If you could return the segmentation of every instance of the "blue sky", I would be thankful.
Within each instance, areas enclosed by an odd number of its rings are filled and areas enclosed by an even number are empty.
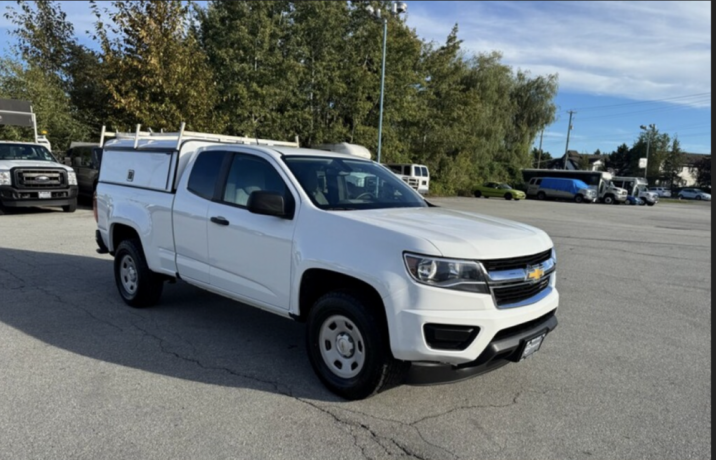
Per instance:
[[[683,150],[693,153],[711,153],[711,2],[697,1],[622,1],[614,2],[566,1],[562,2],[490,1],[453,2],[408,1],[407,24],[426,40],[443,43],[454,24],[458,24],[464,50],[469,53],[500,51],[506,64],[534,75],[558,74],[559,91],[555,101],[558,107],[557,121],[545,129],[542,148],[556,157],[565,152],[569,109],[574,111],[569,147],[582,153],[611,152],[624,142],[630,146],[639,137],[640,125],[656,124],[657,129],[679,139]],[[92,29],[93,17],[85,2],[60,2],[83,42],[87,42],[84,31]],[[0,17],[0,45],[11,42],[8,21]],[[16,2],[0,2],[4,7]]]

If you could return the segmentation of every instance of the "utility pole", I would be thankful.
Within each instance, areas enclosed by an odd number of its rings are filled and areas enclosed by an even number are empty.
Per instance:
[[[539,169],[541,164],[542,148],[542,143],[544,131],[544,128],[543,128],[540,135],[539,151],[538,160],[537,169]]]
[[[567,136],[565,152],[563,162],[563,169],[567,169],[568,153],[568,149],[570,137],[570,135],[572,128],[572,116],[577,112],[575,112],[571,110],[568,112],[570,116],[569,119],[568,132]]]

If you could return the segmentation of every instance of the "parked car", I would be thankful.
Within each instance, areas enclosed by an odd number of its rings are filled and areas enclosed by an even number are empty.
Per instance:
[[[98,159],[101,155],[101,149],[97,143],[90,143],[72,142],[65,156],[65,164],[72,166],[77,175],[79,190],[80,195],[91,197],[95,190],[97,184],[99,173],[99,168]]]
[[[562,199],[574,201],[578,203],[594,203],[597,199],[597,191],[579,179],[540,177],[533,177],[528,183],[528,187],[527,196],[534,197],[540,200],[551,199]],[[626,200],[626,195],[622,201]]]
[[[514,189],[509,185],[505,183],[488,182],[481,186],[475,187],[474,196],[478,198],[483,197],[487,198],[494,197],[501,197],[507,200],[519,200],[527,198],[525,192]]]
[[[131,307],[146,307],[159,302],[165,280],[178,280],[306,324],[306,351],[315,373],[330,390],[348,399],[361,399],[402,382],[407,376],[446,373],[458,380],[532,355],[557,325],[556,257],[552,240],[545,232],[525,224],[434,206],[381,164],[353,155],[299,148],[295,143],[186,132],[173,134],[122,133],[104,145],[96,200],[97,242],[100,251],[114,256],[114,277],[120,298]],[[348,183],[363,190],[350,194]]]
[[[650,187],[649,190],[651,192],[658,193],[656,194],[660,197],[668,198],[672,196],[671,190],[663,187]]]
[[[678,199],[689,199],[702,200],[711,201],[711,195],[702,191],[702,190],[695,188],[682,188],[678,193]]]

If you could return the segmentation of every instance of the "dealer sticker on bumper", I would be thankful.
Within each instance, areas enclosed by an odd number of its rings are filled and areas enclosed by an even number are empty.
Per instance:
[[[522,355],[521,360],[525,359],[533,354],[538,351],[547,333],[545,333],[528,341],[525,345]]]

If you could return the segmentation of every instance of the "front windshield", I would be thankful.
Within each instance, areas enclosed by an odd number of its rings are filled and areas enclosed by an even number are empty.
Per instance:
[[[42,161],[55,162],[55,159],[45,147],[35,145],[17,144],[6,144],[0,143],[0,161],[5,160],[27,160]]]
[[[358,210],[409,207],[428,207],[424,199],[388,169],[378,164],[369,161],[340,158],[288,156],[283,159],[315,205],[323,210]]]

